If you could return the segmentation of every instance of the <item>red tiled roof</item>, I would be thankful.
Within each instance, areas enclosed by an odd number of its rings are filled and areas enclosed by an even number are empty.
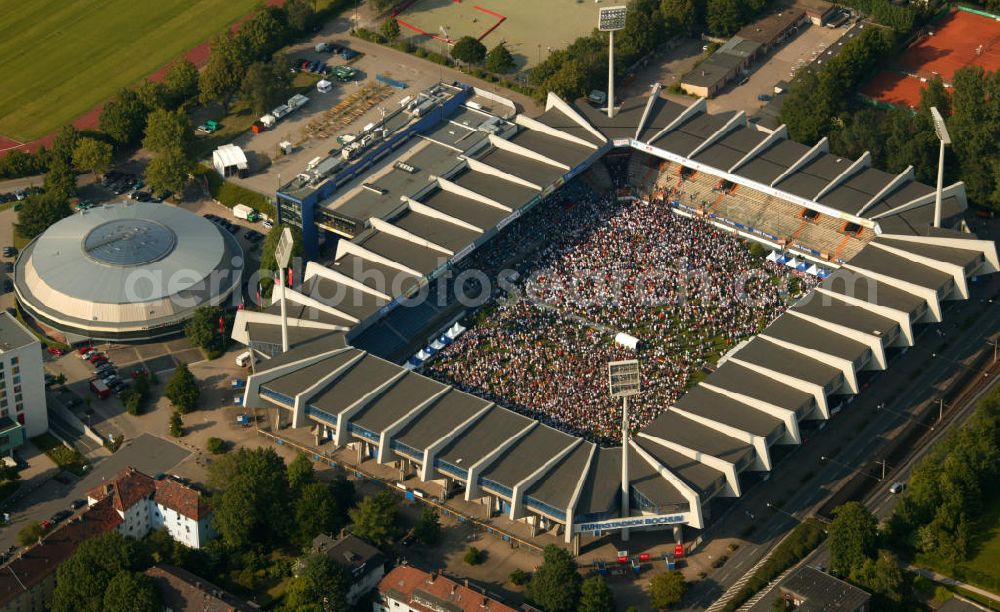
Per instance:
[[[22,593],[33,588],[55,572],[59,565],[73,555],[82,542],[93,537],[113,530],[123,522],[109,499],[104,499],[90,507],[79,516],[44,537],[41,544],[36,545],[8,564],[0,569],[0,606],[5,606]]]
[[[159,504],[193,520],[199,520],[208,515],[211,511],[201,493],[190,487],[170,478],[166,478],[155,482],[155,501]]]
[[[98,500],[110,497],[116,510],[124,512],[142,500],[150,497],[155,492],[155,482],[152,477],[142,473],[130,466],[122,470],[114,480],[104,482],[88,491],[88,497]]]
[[[517,612],[513,608],[489,598],[472,589],[439,575],[428,573],[411,566],[397,566],[380,581],[378,588],[380,593],[390,595],[394,599],[407,603],[412,609],[427,612],[432,612],[442,609],[442,603],[450,609],[457,609],[466,612]]]

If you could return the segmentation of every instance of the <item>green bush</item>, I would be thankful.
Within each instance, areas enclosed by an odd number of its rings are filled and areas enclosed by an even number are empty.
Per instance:
[[[223,440],[217,437],[211,437],[207,440],[206,447],[210,453],[218,455],[226,453],[228,449],[227,443]]]
[[[529,581],[530,577],[528,573],[524,571],[519,568],[513,570],[508,577],[508,581],[512,584],[518,586],[523,586]]]
[[[469,565],[474,566],[481,564],[483,561],[484,553],[475,547],[470,546],[466,551],[464,558],[464,562]]]
[[[61,468],[78,476],[82,476],[86,469],[87,463],[81,454],[77,450],[66,447],[61,441],[50,434],[44,434],[31,439],[35,446],[44,453],[55,463]]]

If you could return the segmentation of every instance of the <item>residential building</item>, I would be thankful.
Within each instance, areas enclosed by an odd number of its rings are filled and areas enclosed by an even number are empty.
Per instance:
[[[819,612],[835,610],[845,612],[865,612],[869,610],[870,594],[865,591],[820,570],[808,566],[804,566],[794,572],[779,585],[780,596],[798,612]]]
[[[0,457],[10,457],[14,449],[20,446],[26,440],[25,430],[24,426],[13,420],[8,416],[0,417]]]
[[[386,575],[379,584],[379,596],[373,605],[374,612],[428,612],[444,610],[451,612],[515,612],[515,608],[506,605],[476,590],[436,573],[429,573],[410,566],[398,566]]]
[[[0,612],[30,612],[50,609],[52,595],[55,587],[56,571],[59,565],[71,557],[85,540],[111,531],[121,524],[122,518],[114,509],[111,500],[106,499],[94,504],[77,517],[43,537],[39,543],[21,554],[0,570]]]
[[[46,432],[48,428],[41,343],[29,330],[8,312],[4,311],[0,315],[0,418],[7,417],[25,427],[24,437],[34,437]]]
[[[385,557],[378,549],[362,539],[344,531],[337,539],[325,534],[318,535],[313,539],[312,548],[313,553],[326,555],[347,569],[351,576],[350,588],[346,596],[348,604],[355,605],[361,597],[376,587],[385,574]]]
[[[194,574],[183,569],[159,563],[145,572],[152,580],[160,595],[163,609],[173,612],[238,612],[260,609],[256,605],[248,603]]]
[[[87,494],[90,505],[109,497],[122,520],[118,528],[122,534],[135,538],[142,538],[151,530],[165,528],[172,538],[192,548],[199,548],[214,536],[210,524],[211,512],[201,492],[172,478],[155,479],[128,466],[116,479],[102,483]]]

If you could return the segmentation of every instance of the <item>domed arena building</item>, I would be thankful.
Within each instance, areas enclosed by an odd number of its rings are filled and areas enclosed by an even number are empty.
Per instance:
[[[204,218],[186,210],[165,204],[128,202],[86,210],[59,221],[23,249],[15,264],[15,292],[20,305],[40,322],[65,334],[69,342],[85,339],[118,340],[144,340],[176,333],[199,306],[223,304],[240,286],[243,267],[243,251],[236,239]]]

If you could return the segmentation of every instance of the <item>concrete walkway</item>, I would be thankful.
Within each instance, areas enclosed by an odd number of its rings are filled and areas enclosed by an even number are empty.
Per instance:
[[[1000,603],[1000,595],[994,593],[981,588],[938,573],[932,570],[917,567],[913,565],[909,565],[899,564],[905,569],[913,572],[930,580],[943,584],[947,586],[958,587]]]

